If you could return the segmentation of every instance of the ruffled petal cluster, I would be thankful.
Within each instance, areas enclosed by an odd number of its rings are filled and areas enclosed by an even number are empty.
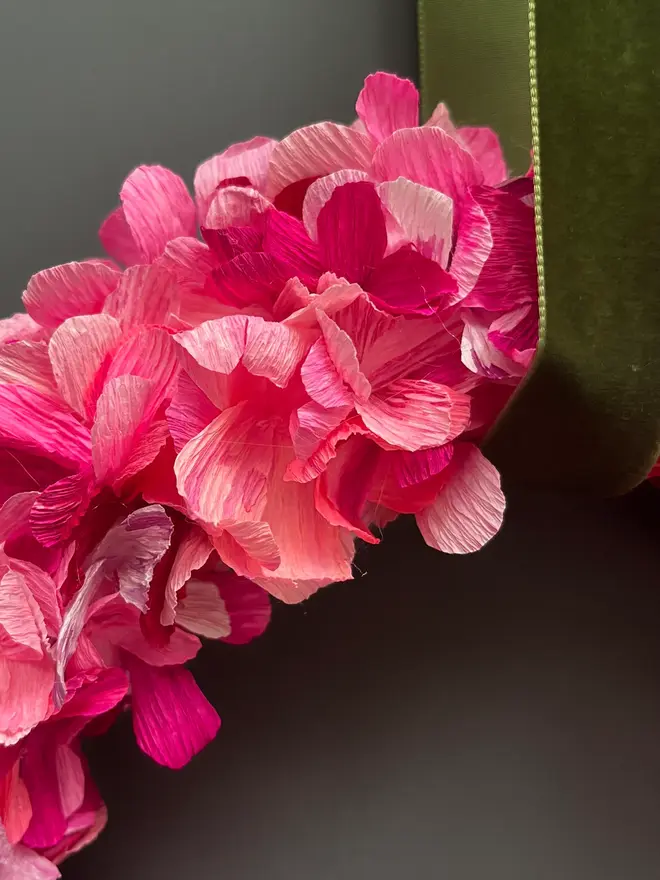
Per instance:
[[[165,767],[181,767],[215,736],[221,721],[185,666],[208,638],[242,645],[263,632],[270,618],[270,596],[297,603],[328,583],[351,579],[356,540],[378,544],[384,526],[399,514],[413,514],[427,544],[449,554],[477,551],[499,531],[506,505],[497,472],[478,446],[531,362],[536,347],[538,315],[531,178],[509,179],[497,136],[488,129],[455,127],[443,104],[420,126],[418,93],[412,83],[384,73],[368,77],[357,101],[358,121],[349,126],[326,122],[300,129],[279,142],[262,136],[233,146],[198,166],[192,197],[181,177],[160,166],[140,166],[129,175],[99,235],[109,257],[59,265],[35,274],[24,292],[25,313],[0,322],[0,877],[57,877],[56,863],[97,836],[107,816],[80,749],[81,736],[102,732],[120,712],[130,709],[138,747]]]

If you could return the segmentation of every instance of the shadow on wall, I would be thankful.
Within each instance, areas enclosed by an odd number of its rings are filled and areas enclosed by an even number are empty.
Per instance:
[[[64,880],[136,880],[228,877],[243,880],[349,880],[447,877],[453,880],[619,880],[623,877],[652,880],[660,857],[660,598],[658,591],[660,495],[649,487],[626,499],[597,504],[514,493],[505,530],[486,550],[472,557],[445,557],[425,547],[410,520],[392,526],[382,547],[365,550],[358,564],[365,573],[357,581],[325,589],[302,606],[278,606],[268,635],[246,648],[207,646],[195,668],[196,679],[224,717],[217,741],[179,774],[154,766],[136,750],[128,717],[91,749],[93,769],[110,810],[110,825],[95,845],[65,865]]]

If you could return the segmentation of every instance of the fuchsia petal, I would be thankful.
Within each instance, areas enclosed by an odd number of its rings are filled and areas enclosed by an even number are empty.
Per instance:
[[[273,256],[262,252],[245,252],[222,264],[214,270],[212,278],[213,288],[209,290],[209,295],[215,294],[222,303],[240,308],[250,308],[261,307],[269,311],[289,278],[288,269]]]
[[[271,614],[271,602],[268,593],[249,580],[237,576],[232,572],[224,572],[216,575],[216,583],[230,619],[231,630],[228,636],[223,637],[223,641],[232,644],[246,644],[263,633],[270,622]]]
[[[290,316],[301,309],[309,305],[312,301],[312,296],[307,288],[298,278],[294,277],[288,281],[273,305],[273,316],[277,321],[282,320]]]
[[[449,269],[458,282],[458,294],[453,298],[455,302],[464,299],[473,289],[493,248],[494,242],[490,223],[484,210],[475,197],[475,193],[470,193],[464,201],[458,229],[456,245]]]
[[[216,639],[228,637],[231,631],[231,624],[229,614],[221,597],[216,582],[192,579],[187,582],[185,596],[178,604],[176,615],[176,623],[185,629],[196,634],[207,638]]]
[[[133,725],[138,746],[157,763],[175,769],[181,768],[214,738],[220,726],[220,718],[197,686],[191,673],[182,667],[153,668],[133,658],[129,665],[132,690]]]
[[[0,545],[16,533],[25,530],[28,525],[29,515],[35,501],[39,496],[39,491],[15,493],[7,499],[0,509]]]
[[[193,572],[205,565],[211,555],[213,548],[207,535],[199,526],[192,524],[187,524],[185,533],[177,550],[170,572],[166,587],[164,603],[160,618],[161,625],[169,626],[175,623],[175,611],[177,604],[177,595],[180,589],[187,583]]]
[[[132,266],[124,272],[116,289],[106,300],[103,311],[119,320],[124,328],[131,329],[140,324],[169,325],[172,316],[178,314],[180,293],[175,274],[159,262],[148,266],[140,265]]]
[[[263,249],[286,267],[288,276],[295,276],[307,286],[315,289],[323,270],[319,261],[319,248],[309,237],[302,222],[289,214],[272,209],[265,214]]]
[[[398,380],[370,398],[367,403],[356,403],[356,408],[369,430],[393,447],[413,452],[419,449],[439,446],[459,435],[469,423],[470,401],[468,396],[444,386],[425,380]]]
[[[507,179],[508,173],[498,136],[494,131],[488,128],[481,128],[461,127],[459,131],[459,139],[477,161],[483,171],[485,184],[493,186],[501,183]]]
[[[492,380],[505,380],[515,376],[520,376],[524,374],[524,369],[516,364],[493,344],[489,337],[489,332],[492,316],[479,310],[465,310],[464,315],[465,324],[461,342],[462,363],[474,373]]]
[[[23,295],[23,303],[30,316],[44,327],[55,328],[69,317],[100,312],[108,295],[115,289],[121,278],[120,273],[99,261],[69,263],[41,271],[31,278]]]
[[[303,204],[302,217],[305,228],[311,239],[316,241],[318,237],[317,230],[318,215],[338,187],[350,182],[369,181],[369,176],[366,172],[350,169],[344,169],[321,177],[309,186],[306,192]]]
[[[329,355],[338,375],[350,390],[357,401],[364,401],[368,399],[371,393],[371,385],[361,370],[355,346],[348,334],[323,312],[319,311],[317,317]]]
[[[36,565],[31,562],[17,559],[10,559],[10,566],[12,570],[20,574],[25,580],[29,591],[36,601],[42,613],[48,635],[51,639],[57,635],[62,622],[59,600],[56,584],[50,576]]]
[[[8,841],[6,833],[0,822],[0,880],[57,880],[62,876],[54,864],[22,844],[13,845]]]
[[[381,181],[390,181],[402,177],[444,193],[454,201],[454,209],[457,214],[470,187],[483,183],[483,172],[471,154],[452,137],[440,128],[435,127],[406,128],[397,131],[377,148],[374,157],[374,172]]]
[[[445,470],[453,458],[454,444],[450,443],[438,448],[417,451],[413,453],[396,451],[381,454],[380,468],[373,485],[370,498],[375,504],[377,509],[388,508],[398,513],[411,514],[420,513],[434,502],[445,481]]]
[[[368,182],[358,181],[337,187],[319,213],[317,221],[317,231],[322,261],[327,268],[351,282],[363,284],[369,277],[372,270],[382,259],[387,246],[387,233],[382,204],[374,185]]]
[[[106,382],[130,375],[150,380],[153,384],[150,406],[156,411],[173,396],[179,373],[178,349],[171,336],[165,329],[154,327],[141,327],[124,339],[124,343],[118,347],[110,363],[106,376]]]
[[[44,342],[24,342],[20,341],[9,344],[0,345],[0,383],[23,385],[31,387],[50,397],[57,399],[59,395],[48,355],[48,344]]]
[[[402,177],[379,185],[378,191],[384,204],[396,222],[404,240],[413,244],[422,255],[436,261],[446,269],[453,242],[453,203],[450,197],[433,189],[407,180]]]
[[[90,458],[91,447],[89,430],[79,423],[72,413],[56,405],[53,400],[33,389],[23,386],[0,385],[0,439],[27,450],[32,450],[64,464],[88,465]]]
[[[268,192],[272,195],[279,193],[289,185],[298,181],[323,176],[347,168],[351,168],[368,172],[371,167],[373,148],[370,137],[346,126],[328,122],[324,122],[302,128],[294,132],[278,144],[271,155],[268,184]]]
[[[89,473],[76,473],[52,484],[38,496],[30,512],[30,527],[35,538],[45,547],[52,547],[66,540],[84,513],[93,495],[94,487]]]
[[[503,311],[537,299],[537,284],[534,215],[533,207],[506,191],[483,187],[474,191],[473,197],[489,223],[493,246],[468,296],[462,301],[466,306]]]
[[[380,72],[368,76],[357,100],[356,108],[359,117],[368,133],[377,141],[381,142],[399,129],[413,128],[419,124],[419,94],[414,84],[409,80],[387,73]]]
[[[195,207],[183,180],[177,175],[162,166],[139,166],[126,179],[120,192],[124,216],[143,262],[150,263],[163,253],[168,241],[177,237],[195,235],[196,217]]]
[[[202,294],[213,269],[216,265],[216,261],[208,246],[196,238],[180,237],[169,242],[162,256],[159,260],[159,264],[173,277],[180,291],[184,290],[188,293],[195,293]]]
[[[464,444],[451,463],[452,474],[432,505],[417,515],[417,524],[427,544],[436,549],[449,553],[466,553],[478,551],[498,532],[503,520],[505,501],[501,488],[499,474],[492,464],[483,456],[479,449],[469,444]]]
[[[369,435],[370,433],[361,422],[356,418],[352,420],[341,420],[312,452],[308,456],[306,460],[295,459],[289,462],[284,474],[284,480],[306,483],[316,479],[326,468],[329,462],[333,460],[342,444],[355,434]]]
[[[379,451],[370,440],[362,436],[355,436],[342,445],[338,453],[315,485],[315,502],[318,510],[331,525],[346,528],[360,538],[369,543],[378,543],[378,539],[370,533],[364,521],[366,504],[379,462]]]
[[[7,318],[0,319],[0,344],[37,340],[43,336],[44,332],[42,327],[27,314],[23,313],[17,313]]]
[[[261,521],[266,498],[266,490],[273,464],[273,426],[245,413],[245,402],[224,411],[206,428],[186,444],[175,463],[178,490],[185,499],[193,516],[210,525],[221,526],[224,521]]]
[[[180,452],[186,443],[206,427],[219,415],[220,410],[211,402],[207,396],[186,373],[181,373],[178,380],[177,387],[166,413],[168,426],[176,451]]]
[[[316,405],[325,409],[352,408],[353,396],[342,379],[331,357],[325,340],[319,339],[314,343],[301,367],[301,378],[305,389]]]
[[[454,278],[437,263],[423,256],[410,246],[404,246],[384,259],[371,275],[369,288],[377,305],[394,314],[434,315],[449,304],[458,287]]]
[[[99,483],[109,483],[119,480],[126,469],[135,474],[135,460],[131,461],[135,445],[146,433],[155,412],[154,403],[156,396],[154,383],[138,376],[126,375],[107,382],[97,402],[96,416],[92,430],[92,456],[96,478]],[[138,465],[144,467],[154,459],[160,447],[147,446]]]
[[[290,422],[290,434],[297,459],[305,461],[311,457],[319,447],[328,437],[349,415],[353,409],[352,402],[348,405],[328,408],[314,401],[302,406],[292,414]]]
[[[125,672],[118,668],[109,668],[105,669],[94,670],[67,680],[67,698],[57,715],[57,719],[72,718],[81,718],[86,723],[87,719],[102,715],[119,705],[126,695],[129,683]]]
[[[529,367],[537,347],[538,341],[538,309],[535,304],[528,304],[503,315],[498,318],[491,324],[488,337],[492,344],[499,350],[521,366],[525,370]]]
[[[97,376],[108,356],[118,345],[122,337],[121,326],[116,319],[105,313],[69,318],[56,329],[51,338],[48,348],[48,352],[57,384],[64,400],[77,412],[84,417],[93,418],[96,402],[94,393]]]
[[[235,144],[222,153],[212,157],[201,164],[196,170],[194,184],[200,222],[201,225],[208,225],[207,211],[213,195],[223,181],[241,177],[247,178],[254,190],[264,190],[267,176],[270,157],[277,142],[267,137],[256,137],[246,142]]]
[[[218,229],[247,226],[255,222],[256,218],[272,207],[270,201],[254,189],[234,186],[220,188],[209,203],[204,224],[207,228]]]
[[[30,825],[23,839],[24,843],[36,849],[45,849],[58,843],[66,833],[66,818],[63,809],[57,770],[56,755],[57,746],[54,738],[48,739],[42,729],[35,731],[35,737],[22,761],[21,772],[29,793],[33,811]]]
[[[99,230],[99,238],[106,252],[120,263],[126,266],[131,266],[143,262],[143,257],[141,249],[136,242],[127,221],[123,208],[118,207],[108,215]]]

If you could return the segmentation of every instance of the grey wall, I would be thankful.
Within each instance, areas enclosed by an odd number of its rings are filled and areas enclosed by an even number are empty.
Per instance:
[[[63,865],[64,880],[349,880],[419,878],[458,880],[656,880],[660,855],[660,603],[658,597],[660,502],[651,489],[616,503],[583,503],[514,493],[503,536],[475,558],[446,558],[426,549],[408,522],[393,527],[384,546],[363,554],[363,579],[323,591],[302,608],[278,607],[270,633],[251,647],[210,646],[196,666],[198,680],[224,716],[224,728],[215,743],[178,775],[154,766],[137,751],[126,719],[91,748],[92,764],[112,817],[98,844]],[[260,131],[277,135],[321,116],[349,120],[356,92],[365,73],[380,67],[415,75],[414,0],[2,0],[0,7],[0,183],[4,219],[0,245],[0,292],[3,313],[13,309],[31,271],[96,251],[95,231],[127,170],[139,162],[163,162],[190,178],[195,162],[229,143]]]
[[[4,219],[0,239],[0,303],[3,311],[16,310],[28,276],[43,267],[97,253],[96,229],[115,203],[120,183],[133,166],[142,162],[166,164],[190,180],[197,163],[231,143],[261,133],[279,137],[298,126],[325,118],[352,121],[355,98],[365,75],[382,67],[411,77],[416,74],[415,0],[1,0],[0,5],[0,189]]]

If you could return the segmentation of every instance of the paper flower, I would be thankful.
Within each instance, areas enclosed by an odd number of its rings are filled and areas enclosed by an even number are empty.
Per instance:
[[[23,297],[27,314],[0,321],[0,679],[7,683],[0,708],[0,878],[58,876],[53,865],[94,838],[105,822],[105,810],[81,756],[80,737],[99,732],[130,707],[138,746],[163,766],[181,767],[215,735],[221,721],[184,666],[201,648],[200,636],[241,645],[263,632],[270,618],[270,595],[296,603],[326,584],[351,578],[356,539],[378,544],[384,526],[399,514],[414,514],[426,543],[446,553],[475,552],[497,533],[505,511],[499,476],[477,445],[532,360],[538,334],[531,179],[509,180],[497,137],[488,129],[456,128],[443,105],[420,127],[417,92],[412,83],[387,74],[369,76],[357,102],[358,121],[351,126],[323,123],[298,130],[279,143],[263,136],[232,147],[198,167],[193,200],[180,177],[160,166],[141,166],[129,175],[99,235],[110,257],[48,268],[32,277]]]

